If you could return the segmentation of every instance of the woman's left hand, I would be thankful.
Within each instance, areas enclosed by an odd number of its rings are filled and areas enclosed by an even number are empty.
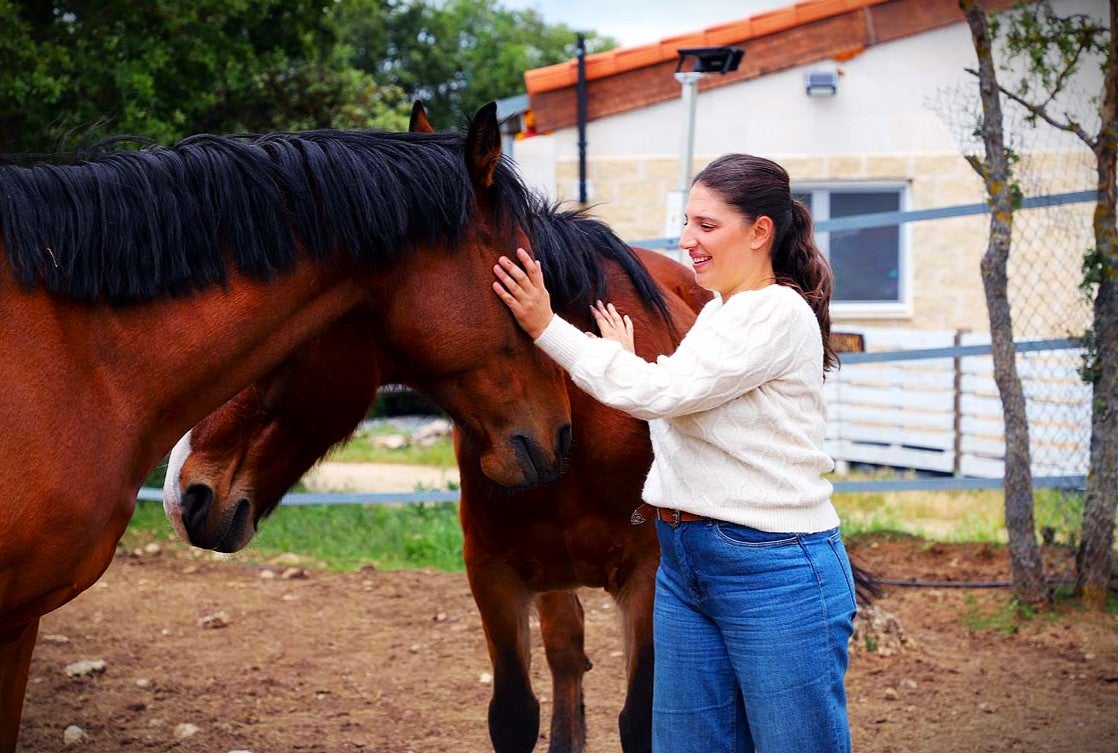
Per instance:
[[[539,262],[532,259],[524,249],[518,247],[517,255],[523,268],[505,256],[501,256],[493,269],[498,281],[493,283],[493,289],[514,315],[518,323],[533,340],[538,339],[550,322],[554,315],[550,303],[550,298],[543,281],[542,269]]]
[[[604,304],[599,300],[591,309],[591,313],[597,324],[603,338],[618,342],[627,351],[635,353],[633,324],[631,318],[627,315],[622,316],[612,303]]]

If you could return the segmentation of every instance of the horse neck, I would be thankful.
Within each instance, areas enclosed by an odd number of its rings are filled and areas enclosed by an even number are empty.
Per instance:
[[[343,274],[307,262],[291,273],[265,284],[234,276],[225,288],[214,288],[186,297],[117,308],[79,303],[20,288],[8,274],[0,273],[0,319],[7,324],[0,334],[7,365],[21,372],[5,375],[0,365],[0,381],[31,380],[27,388],[48,403],[62,391],[69,395],[73,409],[60,418],[75,425],[57,427],[61,433],[70,430],[101,437],[121,460],[131,464],[131,476],[141,478],[188,429],[250,383],[264,375],[310,337],[356,306],[365,291]],[[0,412],[21,412],[21,407],[0,404]]]

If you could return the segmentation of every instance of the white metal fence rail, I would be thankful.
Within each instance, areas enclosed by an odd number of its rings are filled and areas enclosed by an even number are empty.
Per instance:
[[[1001,403],[993,376],[992,358],[988,353],[989,335],[936,331],[862,327],[842,327],[865,338],[867,354],[845,354],[843,368],[828,378],[824,394],[830,408],[825,448],[839,464],[861,463],[940,472],[969,477],[1001,478],[1004,472],[1004,428]],[[1027,400],[1033,476],[1085,476],[1088,465],[1090,387],[1079,380],[1080,349],[1071,341],[1040,341],[1019,346],[1018,367]],[[911,350],[925,350],[922,358]],[[891,360],[894,353],[906,360]]]

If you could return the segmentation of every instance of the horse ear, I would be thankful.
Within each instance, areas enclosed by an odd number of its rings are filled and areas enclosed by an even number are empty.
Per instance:
[[[434,133],[435,129],[431,125],[428,118],[422,101],[417,99],[413,102],[408,132],[419,133]]]
[[[481,189],[487,189],[492,186],[494,173],[501,156],[501,137],[496,116],[496,102],[489,102],[478,110],[470,125],[465,144],[467,167],[475,187]]]

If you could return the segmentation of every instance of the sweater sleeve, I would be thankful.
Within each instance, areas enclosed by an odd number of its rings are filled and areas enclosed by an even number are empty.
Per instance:
[[[571,374],[573,381],[597,400],[642,419],[666,418],[710,410],[781,375],[791,366],[804,343],[803,327],[797,326],[795,312],[777,300],[775,305],[760,307],[758,299],[748,302],[731,299],[715,314],[695,324],[672,356],[660,356],[653,364],[623,349],[618,342],[588,336],[556,315],[536,343]]]

